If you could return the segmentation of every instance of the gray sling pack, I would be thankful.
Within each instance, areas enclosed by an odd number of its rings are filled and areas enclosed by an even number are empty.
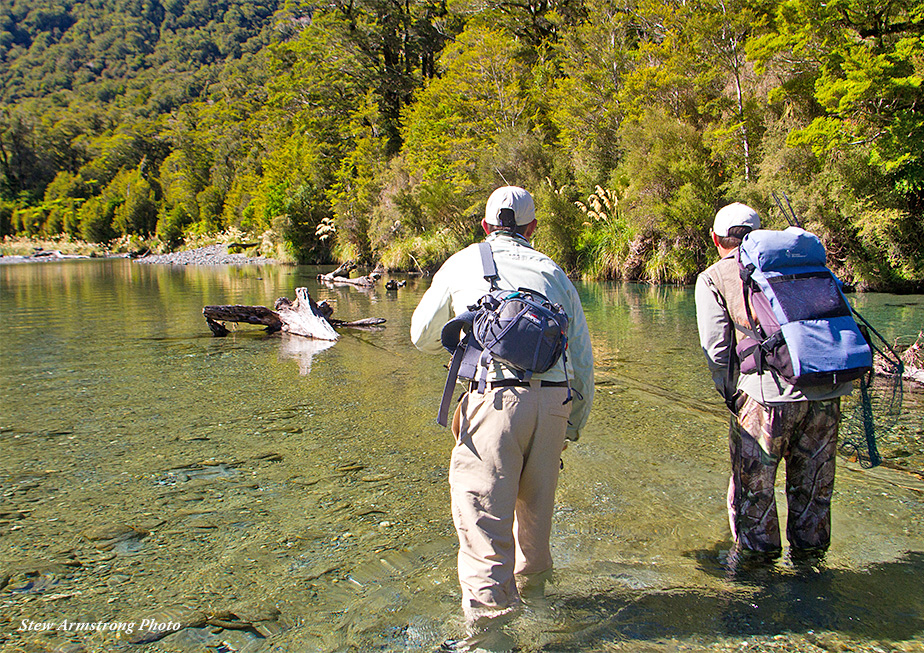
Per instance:
[[[491,284],[491,290],[468,310],[446,323],[441,333],[441,343],[453,355],[436,422],[443,426],[447,425],[452,394],[457,378],[475,380],[479,363],[482,367],[477,391],[485,393],[487,370],[494,358],[512,368],[519,380],[528,381],[533,373],[544,373],[553,367],[560,358],[566,366],[567,332],[569,318],[560,305],[553,303],[540,293],[531,289],[504,290],[497,287],[498,275],[489,243],[483,242],[479,244],[485,279]],[[566,403],[571,400],[571,388],[569,383]]]

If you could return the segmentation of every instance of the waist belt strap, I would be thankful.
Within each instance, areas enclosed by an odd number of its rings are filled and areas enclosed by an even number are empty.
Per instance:
[[[486,382],[486,387],[492,389],[507,387],[530,387],[530,382],[513,379],[502,379],[490,382]],[[544,388],[553,387],[566,388],[570,384],[566,381],[550,381],[542,380],[539,385]],[[474,381],[469,386],[469,391],[475,391],[480,384]]]

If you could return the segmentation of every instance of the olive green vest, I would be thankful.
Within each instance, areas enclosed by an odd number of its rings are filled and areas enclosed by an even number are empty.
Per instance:
[[[706,269],[705,273],[718,291],[733,322],[750,331],[750,323],[745,309],[743,287],[739,272],[739,265],[737,259],[737,252],[726,256],[716,263]],[[737,342],[737,329],[734,337]]]

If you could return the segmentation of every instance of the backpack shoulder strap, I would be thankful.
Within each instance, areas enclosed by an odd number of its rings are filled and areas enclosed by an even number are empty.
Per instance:
[[[457,344],[453,353],[437,416],[437,423],[442,426],[447,426],[450,406],[453,392],[457,380],[460,376],[465,379],[474,379],[480,357],[490,354],[480,348],[470,332]],[[483,371],[479,386],[479,392],[484,393],[485,383],[485,372]]]
[[[738,257],[742,285],[744,309],[750,326],[750,330],[735,324],[736,329],[755,340],[757,344],[752,350],[756,357],[757,369],[757,374],[763,374],[765,370],[766,355],[785,340],[781,330],[769,333],[754,316],[754,304],[755,288],[759,289],[757,283],[752,277],[756,267],[752,264],[744,265],[741,261],[740,247]]]
[[[743,306],[752,333],[758,341],[763,340],[766,336],[755,319],[752,311],[751,300],[751,296],[753,293],[753,283],[752,276],[755,269],[753,264],[744,265],[741,260],[741,252],[740,247],[736,255],[738,261],[743,295]]]
[[[479,243],[479,248],[481,256],[484,277],[490,284],[492,290],[498,289],[497,281],[499,279],[490,244],[484,241]]]
[[[453,354],[447,379],[445,384],[437,417],[437,423],[442,426],[447,426],[449,409],[453,391],[466,348],[466,344],[463,339],[458,345]]]
[[[751,296],[753,293],[753,282],[752,277],[755,267],[753,264],[745,265],[741,263],[741,252],[740,247],[736,255],[739,263],[740,275],[742,281],[743,303],[744,309],[748,320],[752,335],[758,343],[762,342],[765,338],[765,334],[756,321],[753,315],[751,304]],[[758,375],[763,374],[764,370],[764,358],[759,348],[755,352],[756,356],[757,370]]]

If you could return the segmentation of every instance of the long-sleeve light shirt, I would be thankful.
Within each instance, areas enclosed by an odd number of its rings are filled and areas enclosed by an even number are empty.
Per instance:
[[[560,304],[569,318],[566,358],[567,369],[559,362],[545,373],[532,375],[533,379],[560,382],[570,378],[575,395],[572,404],[567,437],[576,441],[589,415],[594,395],[593,374],[593,355],[587,323],[577,291],[562,269],[548,257],[532,248],[524,238],[495,231],[485,239],[491,246],[499,278],[497,283],[500,288],[513,290],[524,288],[543,293],[551,302]],[[490,283],[485,279],[478,245],[472,245],[449,258],[434,276],[431,284],[413,314],[411,325],[411,340],[423,352],[435,354],[445,352],[441,344],[442,327],[452,318],[465,311],[490,291]],[[488,381],[517,378],[515,371],[495,360],[487,374]]]

